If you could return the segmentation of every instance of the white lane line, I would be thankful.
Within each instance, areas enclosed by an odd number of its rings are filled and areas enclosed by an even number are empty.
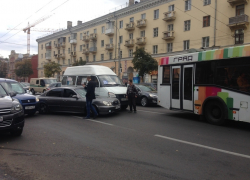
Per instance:
[[[215,151],[221,152],[223,153],[232,155],[246,158],[250,159],[250,156],[248,155],[237,153],[229,151],[223,150],[224,149],[219,149],[203,145],[195,143],[190,142],[177,139],[164,136],[160,135],[156,135],[158,134],[154,135],[154,136],[166,139],[173,141],[179,142],[181,143],[190,145],[199,147]]]
[[[93,120],[89,119],[85,119],[85,120],[94,122],[107,125],[112,126],[113,126],[115,125],[111,124],[100,121]],[[84,119],[82,117],[76,116],[71,116],[79,119]]]
[[[161,113],[149,111],[140,110],[136,110],[138,111],[150,113],[159,114],[164,114],[166,113]]]

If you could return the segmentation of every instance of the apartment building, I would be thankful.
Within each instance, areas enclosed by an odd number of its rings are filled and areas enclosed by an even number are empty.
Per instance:
[[[250,7],[248,0],[142,0],[139,2],[133,0],[129,0],[128,7],[122,9],[85,23],[78,21],[76,26],[72,26],[72,22],[67,21],[67,29],[42,38],[37,39],[38,45],[38,76],[43,78],[44,74],[43,65],[51,60],[62,64],[62,73],[57,75],[61,77],[65,69],[77,60],[84,60],[89,64],[102,65],[112,68],[117,75],[120,69],[122,78],[129,78],[133,77],[134,70],[132,65],[133,53],[137,48],[143,48],[153,56],[157,60],[163,57],[192,52],[201,51],[209,49],[216,49],[228,46],[236,46],[250,43],[249,19],[250,11],[247,11]],[[149,77],[149,81],[156,80],[157,76],[157,72],[153,72]],[[121,67],[118,67],[119,57],[121,61]]]

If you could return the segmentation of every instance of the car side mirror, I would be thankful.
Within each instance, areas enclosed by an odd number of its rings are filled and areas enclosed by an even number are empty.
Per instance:
[[[10,97],[12,97],[16,96],[16,93],[12,92],[9,93]]]
[[[79,99],[77,95],[73,95],[72,98],[74,98]]]

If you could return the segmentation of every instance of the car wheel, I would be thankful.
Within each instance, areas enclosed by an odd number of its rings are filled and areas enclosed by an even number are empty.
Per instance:
[[[145,107],[148,105],[148,99],[145,97],[144,96],[141,100],[141,104],[144,108]]]
[[[9,133],[13,136],[21,136],[21,135],[23,131],[23,127],[22,129],[14,130],[13,130]]]
[[[40,104],[39,112],[40,114],[44,114],[48,113],[48,109],[46,104],[42,103],[43,104]]]
[[[34,89],[31,89],[31,92],[34,96],[35,94],[35,93]]]
[[[216,125],[223,125],[225,122],[225,113],[223,107],[223,106],[220,102],[216,101],[210,101],[206,103],[204,112],[206,120],[210,123]]]
[[[127,109],[128,105],[121,105],[121,109],[123,110]]]

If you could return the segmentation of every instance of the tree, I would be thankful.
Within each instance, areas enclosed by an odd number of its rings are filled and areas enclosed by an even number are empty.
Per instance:
[[[86,61],[83,61],[81,58],[79,62],[78,60],[71,65],[73,66],[81,66],[86,64]]]
[[[143,76],[141,77],[143,78],[145,74],[148,74],[158,69],[158,62],[148,53],[142,48],[138,48],[133,54],[134,54],[134,57],[132,61],[132,62],[134,66],[134,70],[135,68],[138,72],[139,70],[139,76]]]
[[[16,76],[23,78],[26,78],[33,74],[32,66],[31,61],[32,60],[23,60],[23,61],[15,63],[15,72]]]
[[[3,61],[0,61],[0,78],[6,78],[7,74],[7,63]]]
[[[57,63],[53,62],[50,62],[45,65],[44,66],[44,73],[46,77],[54,77],[55,73],[59,73],[63,70],[61,70],[61,65]]]

